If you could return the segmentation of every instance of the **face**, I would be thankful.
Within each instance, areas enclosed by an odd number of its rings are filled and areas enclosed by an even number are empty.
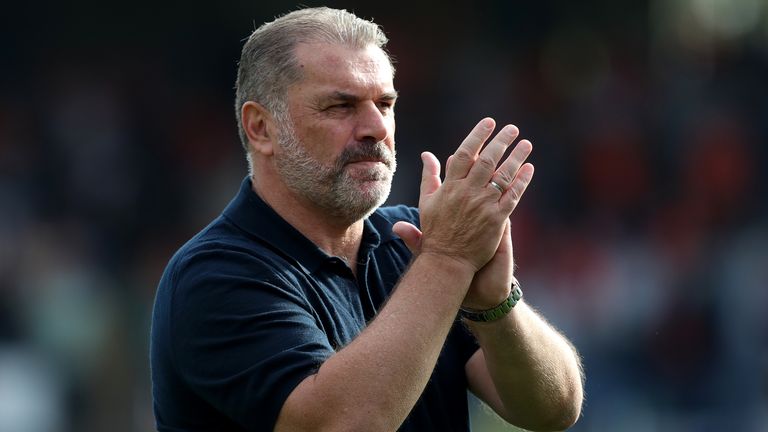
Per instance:
[[[390,192],[392,177],[396,168],[394,144],[394,105],[396,97],[392,79],[393,71],[385,54],[378,48],[354,49],[328,44],[301,44],[297,49],[296,55],[304,76],[287,90],[288,115],[276,117],[279,132],[278,143],[274,156],[276,169],[289,189],[304,199],[341,221],[350,223],[364,218],[384,202]]]

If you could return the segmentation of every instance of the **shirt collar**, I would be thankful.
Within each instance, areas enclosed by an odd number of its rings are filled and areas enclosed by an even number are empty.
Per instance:
[[[241,229],[278,249],[291,260],[296,261],[306,274],[312,273],[331,257],[286,221],[253,191],[250,177],[245,177],[238,193],[222,213]],[[363,235],[359,254],[363,256],[383,243],[397,238],[392,231],[393,222],[384,217],[377,211],[364,221]]]

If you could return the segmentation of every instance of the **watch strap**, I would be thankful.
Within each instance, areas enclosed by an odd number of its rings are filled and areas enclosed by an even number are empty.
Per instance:
[[[460,317],[477,322],[489,322],[497,320],[508,314],[519,301],[522,297],[522,291],[519,283],[516,278],[513,278],[512,287],[510,294],[502,303],[493,308],[485,310],[476,310],[465,308],[460,308],[459,313]]]

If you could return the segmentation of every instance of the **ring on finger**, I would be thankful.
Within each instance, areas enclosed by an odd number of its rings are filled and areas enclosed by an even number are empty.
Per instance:
[[[489,183],[489,185],[493,187],[501,193],[503,194],[504,193],[504,189],[501,185],[496,182],[492,180]]]

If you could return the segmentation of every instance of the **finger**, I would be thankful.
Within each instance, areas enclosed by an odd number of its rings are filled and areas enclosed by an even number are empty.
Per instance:
[[[509,251],[511,254],[511,222],[509,218],[507,218],[506,221],[503,234],[502,239],[500,243],[499,249],[502,249],[508,246]]]
[[[446,170],[446,180],[455,180],[464,178],[472,167],[483,144],[490,136],[495,126],[495,121],[490,118],[484,118],[475,126],[455,152],[451,158],[451,163]]]
[[[400,237],[408,248],[414,255],[420,252],[422,232],[417,227],[410,223],[403,221],[399,221],[394,224],[392,229],[394,233]]]
[[[525,163],[519,169],[510,187],[501,198],[499,203],[501,208],[510,213],[513,211],[519,202],[531,181],[534,173],[534,166],[530,163]]]
[[[483,150],[476,159],[467,176],[466,176],[473,186],[484,186],[491,180],[496,170],[498,164],[508,147],[517,137],[519,133],[518,128],[513,125],[507,125],[499,131],[499,132]]]
[[[441,170],[439,161],[431,152],[423,152],[421,155],[423,166],[420,192],[422,196],[429,195],[435,192],[441,186],[440,171]]]
[[[512,244],[511,233],[511,222],[509,218],[507,218],[505,226],[503,235],[499,246],[497,250],[497,254],[509,255],[509,260],[512,273],[514,273],[515,267]]]
[[[500,186],[505,192],[511,185],[520,168],[532,151],[532,145],[530,141],[526,140],[522,140],[517,144],[508,157],[496,171],[491,179],[494,182]]]

